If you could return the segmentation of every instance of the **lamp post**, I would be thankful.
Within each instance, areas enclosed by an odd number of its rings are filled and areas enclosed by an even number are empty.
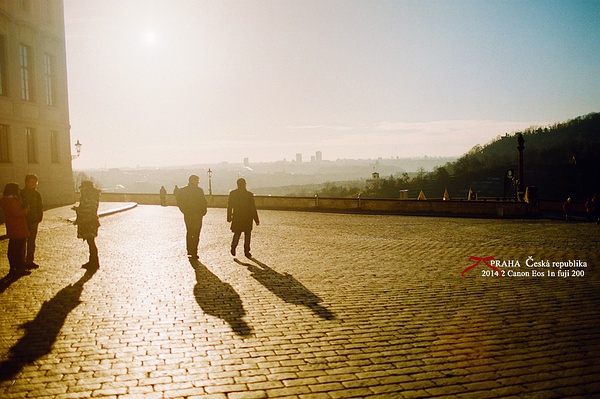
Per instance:
[[[525,192],[523,162],[524,139],[522,134],[518,134],[518,139],[517,137],[518,144],[517,148],[519,153],[518,160],[518,200],[521,201],[523,200]]]
[[[207,172],[209,183],[209,195],[213,196],[212,195],[212,175],[213,173],[211,169],[209,168]]]
[[[74,146],[76,149],[76,154],[72,154],[71,157],[72,161],[80,156],[82,144],[81,144],[78,139],[77,141],[74,145]]]

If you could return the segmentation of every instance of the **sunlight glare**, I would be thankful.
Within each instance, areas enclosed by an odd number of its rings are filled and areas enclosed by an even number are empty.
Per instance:
[[[156,43],[157,37],[156,39],[156,34],[152,31],[149,30],[144,33],[144,41],[149,45],[153,45]]]

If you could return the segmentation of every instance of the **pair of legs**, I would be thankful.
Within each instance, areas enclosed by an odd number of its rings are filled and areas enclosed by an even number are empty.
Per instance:
[[[26,241],[26,247],[25,266],[28,268],[35,268],[39,267],[34,263],[34,258],[36,246],[36,241],[38,230],[39,223],[28,223],[29,235]]]
[[[202,226],[202,218],[186,216],[184,214],[184,219],[186,227],[186,240],[187,252],[188,256],[198,258],[198,250],[200,234]]]
[[[244,252],[246,257],[251,257],[250,247],[251,237],[251,230],[243,231],[244,235]],[[231,245],[231,252],[233,256],[235,256],[237,247],[242,233],[242,231],[237,231],[239,232],[234,232],[234,233]]]
[[[10,269],[11,274],[23,272],[25,271],[25,252],[26,238],[15,239],[11,238],[9,241],[7,255],[9,261]]]
[[[98,268],[99,266],[98,248],[95,242],[95,237],[94,237],[85,238],[89,248],[89,260],[87,264],[83,265],[85,267],[89,267]]]

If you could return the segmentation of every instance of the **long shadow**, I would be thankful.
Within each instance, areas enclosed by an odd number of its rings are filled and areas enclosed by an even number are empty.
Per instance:
[[[80,299],[84,285],[94,274],[97,270],[89,270],[74,284],[70,284],[59,291],[54,297],[43,304],[35,319],[23,324],[18,328],[25,330],[25,334],[10,350],[9,358],[0,364],[0,381],[12,380],[20,373],[23,367],[50,353],[63,325],[69,313],[81,303]]]
[[[22,277],[29,275],[30,274],[26,274],[12,275],[8,274],[1,279],[0,280],[0,293],[3,293],[9,287],[18,280]]]
[[[247,337],[251,335],[252,329],[243,319],[245,312],[241,298],[231,285],[222,281],[207,268],[207,267],[197,260],[191,259],[190,262],[195,271],[197,283],[194,288],[194,295],[197,302],[203,311],[210,315],[221,319],[228,323],[236,334],[243,337]]]
[[[253,258],[250,259],[257,265],[242,262],[236,258],[234,261],[248,268],[251,272],[253,277],[271,292],[286,302],[292,304],[305,306],[312,310],[319,317],[326,320],[331,320],[335,319],[335,314],[320,304],[323,300],[308,289],[291,275],[287,273],[282,274],[275,271],[265,264]]]

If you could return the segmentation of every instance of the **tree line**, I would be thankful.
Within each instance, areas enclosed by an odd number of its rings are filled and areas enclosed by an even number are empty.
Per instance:
[[[315,193],[324,197],[355,197],[359,194],[367,198],[399,198],[401,191],[408,190],[409,198],[416,198],[422,190],[428,198],[441,198],[446,189],[452,198],[466,198],[470,190],[480,197],[503,198],[513,196],[514,187],[507,187],[506,173],[510,170],[517,174],[518,168],[517,137],[522,134],[524,141],[523,161],[524,167],[524,186],[535,186],[540,199],[561,201],[569,197],[581,202],[599,190],[600,162],[600,113],[593,113],[567,121],[544,127],[531,127],[519,132],[508,133],[483,146],[477,145],[457,160],[435,168],[428,172],[421,169],[416,173],[368,179],[364,181],[325,184]]]

